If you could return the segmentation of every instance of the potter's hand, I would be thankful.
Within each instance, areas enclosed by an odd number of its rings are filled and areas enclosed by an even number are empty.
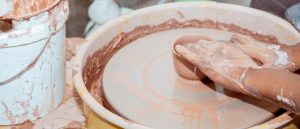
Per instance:
[[[241,92],[247,94],[251,94],[243,84],[243,80],[245,71],[250,67],[254,68],[258,68],[259,66],[237,46],[229,42],[224,41],[220,42],[212,42],[201,40],[197,42],[199,43],[194,43],[182,45],[176,45],[175,50],[182,56],[195,65],[206,75],[211,79],[216,82],[225,86],[225,87],[234,91]]]
[[[201,40],[197,43],[189,44],[183,46],[178,44],[175,49],[179,54],[189,61],[195,65],[206,75],[211,79],[216,82],[223,85],[226,88],[249,95],[264,99],[277,105],[283,108],[300,115],[300,93],[299,86],[300,76],[285,70],[276,69],[272,68],[259,68],[259,66],[236,45],[232,43],[213,43]]]
[[[296,70],[294,62],[292,62],[287,51],[288,51],[288,47],[282,45],[270,44],[257,41],[247,36],[241,35],[233,35],[231,38],[231,42],[235,43],[237,45],[249,56],[257,60],[261,61],[262,65],[261,67],[268,68],[282,69],[286,69],[290,71],[292,71]]]

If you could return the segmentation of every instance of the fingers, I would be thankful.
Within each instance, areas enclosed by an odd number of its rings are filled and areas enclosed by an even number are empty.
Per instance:
[[[194,43],[190,43],[182,45],[184,47],[190,51],[198,55],[199,56],[203,55],[208,48],[206,47],[209,45],[211,45],[211,42],[206,40],[199,40],[198,42]]]
[[[241,73],[236,69],[238,68],[251,67],[256,65],[247,55],[243,53],[243,51],[233,44],[229,43],[220,43],[202,42],[192,44],[195,46],[181,45],[176,45],[175,50],[177,53],[188,61],[195,65],[207,76],[214,81],[218,83],[222,84],[227,88],[240,92],[240,88],[235,80],[239,79]]]
[[[234,43],[238,45],[245,45],[252,44],[253,41],[254,40],[249,37],[241,35],[237,35],[236,34],[232,35],[232,36],[230,40]]]
[[[269,51],[267,44],[258,42],[251,38],[247,36],[239,35],[233,35],[231,38],[231,42],[232,42],[241,48],[244,52],[245,53],[252,58],[256,59],[266,65],[270,65],[273,63],[274,57],[274,51],[273,53],[270,49]]]
[[[183,45],[176,45],[175,48],[176,51],[184,58],[193,64],[198,66],[198,63],[200,63],[199,57],[196,55],[198,54],[196,54],[182,46]]]

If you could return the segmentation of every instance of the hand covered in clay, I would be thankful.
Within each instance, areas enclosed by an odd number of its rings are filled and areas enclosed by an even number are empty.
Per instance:
[[[175,48],[176,52],[195,65],[206,75],[211,79],[216,82],[223,85],[229,89],[247,94],[251,94],[243,84],[244,75],[248,67],[255,68],[260,67],[248,56],[236,45],[230,42],[225,41],[213,42],[201,40],[196,43],[192,43],[183,45],[176,45]]]
[[[242,35],[233,35],[231,38],[231,42],[232,42],[242,49],[244,53],[245,53],[252,58],[257,59],[255,60],[261,61],[262,65],[263,66],[260,67],[265,68],[286,69],[290,71],[293,71],[297,69],[295,69],[295,65],[291,60],[287,52],[288,51],[288,47],[281,45],[271,44],[260,42],[255,40],[250,37]]]
[[[300,102],[299,93],[300,95],[299,84],[300,76],[285,70],[288,69],[293,69],[293,67],[299,68],[299,60],[293,55],[299,55],[300,45],[298,44],[287,49],[287,53],[291,56],[295,64],[290,65],[290,63],[284,64],[276,64],[279,60],[277,48],[274,50],[268,50],[268,44],[260,44],[262,43],[252,44],[248,43],[242,44],[237,44],[227,41],[212,42],[201,40],[199,42],[181,45],[176,45],[175,48],[176,52],[180,54],[184,58],[192,63],[206,75],[215,82],[221,84],[226,88],[249,95],[264,99],[290,111],[300,115]],[[262,62],[262,66],[260,66],[251,58],[254,58]],[[234,39],[235,37],[231,40],[235,42],[244,42],[242,41],[236,41],[242,39]],[[270,45],[272,49],[275,46]],[[259,50],[255,48],[259,46]],[[250,47],[254,49],[250,51]],[[269,90],[271,86],[273,90]],[[267,54],[273,55],[271,57]]]

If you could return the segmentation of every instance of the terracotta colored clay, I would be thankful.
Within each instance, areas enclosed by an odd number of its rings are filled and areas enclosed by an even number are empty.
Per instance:
[[[176,45],[182,45],[190,43],[197,42],[200,40],[212,41],[213,40],[209,37],[204,35],[189,35],[180,38],[176,40],[173,46],[173,61],[174,67],[178,75],[179,75],[183,78],[190,80],[194,80],[203,79],[205,76],[201,71],[196,68],[196,66],[192,64],[185,59],[180,56],[179,55],[174,48],[175,48]]]
[[[40,13],[51,8],[52,8],[62,0],[13,0],[12,2],[8,2],[6,3],[8,8],[12,8],[13,9],[9,11],[1,15],[0,14],[0,19],[10,19],[25,18],[29,18],[32,16]],[[11,7],[8,6],[13,6]]]
[[[13,3],[14,9],[13,14],[16,16],[24,15],[36,12],[44,9],[52,5],[55,1],[56,0],[14,0],[14,5]]]

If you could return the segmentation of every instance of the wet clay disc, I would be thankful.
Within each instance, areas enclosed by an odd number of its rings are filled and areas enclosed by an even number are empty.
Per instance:
[[[273,117],[273,112],[277,112],[278,108],[272,106],[266,102],[262,101],[223,89],[222,87],[214,84],[208,86],[199,81],[191,81],[182,79],[176,73],[172,61],[172,46],[176,39],[182,36],[190,34],[197,34],[208,35],[217,40],[228,40],[233,33],[211,29],[188,28],[190,29],[177,29],[151,34],[136,40],[118,51],[110,60],[104,70],[102,83],[105,96],[110,105],[122,116],[130,120],[144,125],[149,127],[161,129],[207,129],[220,128],[227,129],[246,128],[263,122]]]

